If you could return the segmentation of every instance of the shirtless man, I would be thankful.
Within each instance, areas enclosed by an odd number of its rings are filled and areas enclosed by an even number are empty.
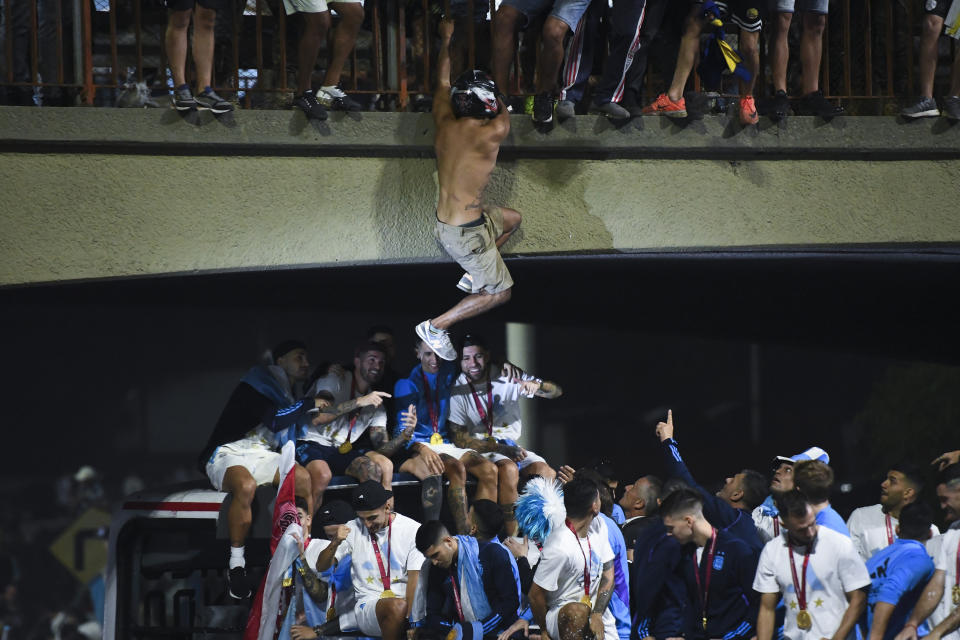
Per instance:
[[[481,197],[495,166],[500,144],[509,133],[510,123],[508,110],[500,98],[497,87],[485,73],[474,70],[461,74],[451,90],[449,48],[454,26],[452,21],[442,20],[440,27],[442,40],[437,69],[438,77],[433,106],[433,115],[436,129],[435,148],[438,170],[439,194],[434,235],[448,254],[467,271],[457,286],[470,294],[442,315],[421,322],[416,328],[417,335],[444,360],[453,361],[458,356],[447,333],[448,328],[459,321],[476,316],[510,300],[513,281],[499,253],[499,248],[520,224],[520,214],[514,210],[483,204]]]

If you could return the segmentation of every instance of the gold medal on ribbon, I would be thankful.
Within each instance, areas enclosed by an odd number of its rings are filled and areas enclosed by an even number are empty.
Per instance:
[[[581,598],[580,602],[591,608],[592,604],[590,596],[586,594],[584,594]]]
[[[954,605],[960,605],[960,585],[955,585],[952,589],[952,600]]]
[[[328,622],[337,616],[335,608],[332,606],[327,609],[326,616]]]
[[[390,589],[386,589],[381,594],[379,599],[394,598],[396,597],[395,593],[391,590]]]
[[[810,614],[807,610],[800,610],[797,614],[797,626],[802,630],[808,630],[812,628],[812,618]]]
[[[434,432],[430,439],[430,445],[440,445],[444,444],[443,438],[438,432]]]
[[[338,450],[340,454],[346,454],[350,452],[353,448],[351,442],[345,442],[339,446]]]
[[[493,443],[497,443],[497,439],[493,436],[491,435],[486,438],[489,442]]]

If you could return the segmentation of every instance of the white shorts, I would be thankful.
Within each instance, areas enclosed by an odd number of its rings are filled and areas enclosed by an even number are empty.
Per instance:
[[[360,601],[356,604],[354,611],[356,619],[356,626],[364,636],[373,637],[381,637],[382,634],[376,614],[376,605],[380,598],[373,598]]]
[[[545,459],[531,451],[527,450],[525,458],[517,464],[519,470],[523,470],[530,465],[536,463],[541,462],[546,463]],[[496,463],[502,460],[509,460],[510,458],[501,454],[493,452],[481,454],[485,458],[495,463]]]
[[[298,12],[309,13],[319,13],[327,11],[329,8],[326,0],[283,0],[286,15],[290,15]],[[330,0],[334,2],[341,2],[345,4],[352,3],[357,3],[362,4],[364,0]]]
[[[602,618],[604,625],[604,635],[605,639],[615,640],[619,638],[615,620],[611,612],[608,607],[604,612]],[[556,608],[548,609],[546,616],[547,631],[551,638],[559,638],[558,617],[559,611],[563,605]],[[563,603],[564,605],[570,603]]]
[[[448,443],[437,445],[433,445],[428,443],[424,443],[432,450],[439,455],[443,455],[445,454],[450,456],[457,460],[459,460],[468,453],[475,452],[471,449],[461,449],[452,444]]]
[[[280,459],[280,454],[269,450],[256,448],[244,450],[227,444],[218,447],[205,469],[207,475],[211,483],[216,490],[221,491],[225,473],[230,467],[240,466],[246,469],[251,474],[258,485],[271,484],[274,480],[279,469]]]

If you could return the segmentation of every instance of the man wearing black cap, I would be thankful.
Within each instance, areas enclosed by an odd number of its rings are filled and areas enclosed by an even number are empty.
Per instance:
[[[509,112],[499,97],[497,88],[491,79],[480,71],[465,72],[451,91],[449,47],[454,28],[453,21],[443,20],[440,25],[441,43],[437,64],[437,84],[434,96],[433,111],[439,190],[434,235],[446,252],[467,272],[456,286],[469,294],[456,305],[439,316],[422,321],[415,329],[418,336],[444,360],[453,361],[457,354],[449,338],[448,330],[453,324],[478,315],[507,302],[511,296],[513,281],[499,252],[500,248],[520,224],[520,214],[514,210],[485,204],[480,200],[495,167],[500,144],[510,131]]]
[[[346,525],[339,526],[330,544],[317,557],[316,568],[321,572],[340,562],[347,556],[351,556],[351,579],[356,599],[355,611],[357,627],[364,636],[382,637],[386,640],[402,640],[424,556],[417,550],[415,542],[419,523],[400,514],[390,512],[389,501],[393,494],[375,481],[360,482],[353,492],[351,503],[358,517]]]
[[[239,599],[248,597],[251,591],[245,572],[244,542],[252,521],[251,505],[258,485],[279,482],[279,454],[274,451],[275,435],[291,426],[310,424],[315,415],[316,409],[326,403],[321,400],[299,400],[300,387],[306,380],[310,368],[305,345],[298,340],[285,340],[273,348],[271,364],[252,367],[233,391],[206,445],[198,458],[199,469],[207,475],[215,489],[233,495],[227,516],[230,542],[229,572],[228,576],[230,596]],[[303,468],[296,464],[295,473],[297,495],[311,501],[309,476]]]

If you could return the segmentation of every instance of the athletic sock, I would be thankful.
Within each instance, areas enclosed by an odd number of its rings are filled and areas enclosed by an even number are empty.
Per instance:
[[[238,567],[245,567],[245,558],[244,553],[245,547],[236,547],[230,546],[230,554],[228,568],[231,570]]]
[[[428,322],[428,330],[430,334],[435,335],[440,335],[444,333],[444,330],[437,328],[433,325],[432,326],[432,322]]]

